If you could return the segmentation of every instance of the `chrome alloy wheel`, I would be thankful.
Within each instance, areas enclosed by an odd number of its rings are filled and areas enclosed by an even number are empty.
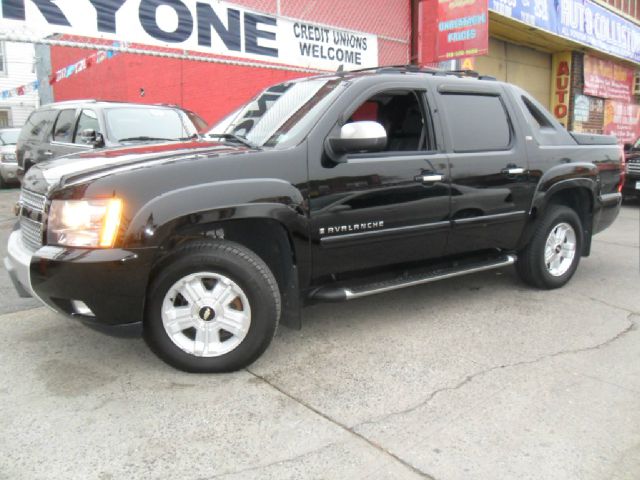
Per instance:
[[[165,331],[174,344],[187,353],[199,357],[214,357],[226,354],[238,347],[248,334],[251,323],[251,311],[249,302],[243,290],[232,280],[221,274],[209,272],[201,272],[188,275],[176,282],[167,292],[163,300],[161,316]]]
[[[575,256],[577,247],[575,230],[570,224],[562,222],[556,225],[550,232],[545,245],[544,260],[547,271],[553,276],[558,277],[563,275],[568,271],[572,264]]]

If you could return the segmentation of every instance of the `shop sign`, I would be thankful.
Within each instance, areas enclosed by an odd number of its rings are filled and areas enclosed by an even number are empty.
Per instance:
[[[590,103],[588,97],[583,95],[577,95],[574,100],[574,122],[589,122],[589,117]]]
[[[569,114],[569,94],[571,82],[571,52],[561,52],[553,55],[552,68],[552,83],[551,87],[552,95],[552,111],[557,120],[566,128],[568,124]]]
[[[634,142],[640,137],[640,105],[621,102],[614,100],[605,100],[605,107],[604,124],[603,133],[616,136],[619,144]]]
[[[584,55],[584,92],[590,95],[629,102],[632,98],[633,80],[633,70],[610,61],[587,55]]]
[[[419,60],[421,64],[436,62],[471,56],[484,55],[488,53],[488,0],[424,0],[419,3],[420,30],[419,51]]]
[[[216,0],[199,1],[193,0],[55,0],[1,0],[0,30],[4,34],[35,41],[56,33],[150,45],[318,69],[336,70],[341,64],[345,70],[378,66],[378,45],[376,36],[368,33],[349,31],[324,25],[261,13],[236,5]]]
[[[532,26],[621,58],[640,64],[640,26],[589,0],[489,0],[489,9],[501,15],[514,19]]]

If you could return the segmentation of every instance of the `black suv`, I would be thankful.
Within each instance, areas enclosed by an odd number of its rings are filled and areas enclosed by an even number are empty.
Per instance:
[[[206,130],[208,124],[196,114],[172,105],[155,105],[108,102],[92,100],[73,101],[53,103],[42,107],[32,112],[21,132],[17,148],[19,176],[23,175],[32,165],[65,155],[85,151],[96,148],[121,146],[134,143],[184,140]]]
[[[272,86],[246,105],[208,140],[123,147],[100,152],[88,152],[33,167],[24,177],[19,213],[19,227],[10,236],[5,265],[19,293],[36,296],[61,313],[101,328],[141,327],[151,348],[168,363],[187,371],[218,372],[239,369],[255,360],[268,346],[279,323],[300,327],[302,306],[310,302],[348,300],[451,277],[513,265],[527,283],[542,289],[560,288],[573,276],[582,257],[589,256],[592,236],[613,223],[620,209],[623,159],[615,137],[569,133],[532,97],[514,85],[407,68],[385,68],[309,78]]]

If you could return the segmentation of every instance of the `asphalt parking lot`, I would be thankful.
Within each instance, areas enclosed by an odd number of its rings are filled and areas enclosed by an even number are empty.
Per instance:
[[[640,479],[640,384],[639,203],[625,206],[614,226],[594,239],[592,256],[583,260],[573,281],[560,291],[536,291],[522,285],[511,268],[398,291],[348,303],[315,306],[306,310],[303,331],[281,330],[265,355],[247,370],[228,375],[190,375],[173,370],[151,354],[141,340],[111,338],[84,328],[39,306],[34,300],[18,300],[3,269],[0,273],[0,479],[177,479],[366,479]],[[4,256],[6,240],[13,223],[12,206],[18,197],[16,189],[0,192],[0,253]]]

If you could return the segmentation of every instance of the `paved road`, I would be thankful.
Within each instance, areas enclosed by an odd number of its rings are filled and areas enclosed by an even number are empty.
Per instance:
[[[640,479],[640,384],[639,205],[626,206],[614,227],[595,238],[592,257],[584,260],[569,287],[545,293],[521,285],[511,268],[428,285],[343,304],[314,306],[306,311],[303,331],[282,329],[267,353],[248,369],[232,375],[189,375],[172,370],[154,357],[140,340],[108,338],[49,312],[28,302],[18,304],[2,285],[4,315],[0,316],[0,479],[214,479],[472,479]]]

